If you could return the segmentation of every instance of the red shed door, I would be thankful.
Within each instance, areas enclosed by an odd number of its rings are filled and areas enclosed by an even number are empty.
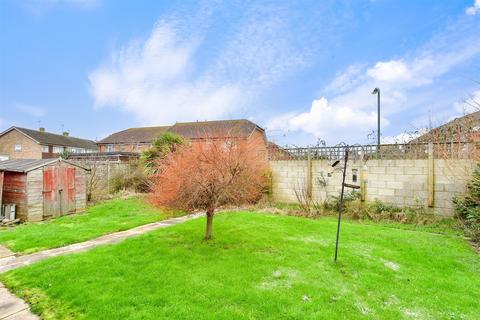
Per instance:
[[[60,214],[60,205],[58,197],[58,187],[57,185],[58,181],[57,176],[56,167],[45,167],[43,174],[43,189],[44,211],[43,215],[45,219],[46,218],[54,216]]]
[[[43,191],[44,203],[44,217],[46,218],[63,215],[75,212],[75,168],[71,167],[52,167],[44,167]]]
[[[62,167],[63,171],[63,177],[64,181],[63,186],[64,188],[62,200],[62,210],[63,208],[62,214],[74,213],[76,208],[75,205],[75,196],[76,192],[75,187],[75,167]]]

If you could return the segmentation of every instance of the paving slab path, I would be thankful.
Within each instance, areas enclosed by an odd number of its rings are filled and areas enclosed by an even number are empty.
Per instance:
[[[122,241],[125,239],[133,237],[158,229],[174,225],[203,216],[203,213],[198,213],[165,220],[144,225],[130,229],[105,235],[98,238],[57,248],[42,251],[27,255],[13,256],[2,258],[0,258],[0,273],[2,273],[21,267],[52,257],[86,251],[95,247],[108,244],[114,244]]]
[[[29,305],[19,298],[10,293],[0,282],[0,320],[30,320],[39,319],[39,317],[31,313],[30,310]]]
[[[37,262],[44,259],[57,256],[86,251],[98,246],[117,243],[127,239],[158,229],[174,225],[203,216],[203,213],[198,213],[165,220],[144,225],[127,230],[113,233],[102,236],[98,238],[79,243],[69,245],[62,247],[46,250],[31,254],[20,256],[16,256],[4,247],[0,248],[0,273],[2,273]],[[29,305],[21,299],[10,293],[0,282],[0,320],[35,320],[40,318],[30,312]]]

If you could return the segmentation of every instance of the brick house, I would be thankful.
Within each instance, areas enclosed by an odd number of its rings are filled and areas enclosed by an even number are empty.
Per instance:
[[[215,139],[230,139],[235,140],[241,143],[248,143],[254,146],[257,151],[267,155],[267,141],[264,129],[249,120],[241,119],[239,120],[200,121],[194,122],[180,122],[170,126],[135,128],[124,130],[113,134],[98,142],[99,152],[140,152],[151,147],[153,142],[161,133],[170,132],[180,135],[188,139],[192,143],[204,143],[208,140]]]
[[[42,128],[35,130],[17,127],[13,126],[0,134],[0,160],[15,159],[42,159],[53,158],[66,151],[73,153],[88,153],[97,151],[97,146],[94,141],[77,138],[69,136],[68,132],[65,132],[61,135],[47,132]]]
[[[152,143],[161,133],[166,132],[169,126],[158,126],[156,127],[146,127],[132,128],[114,133],[98,142],[98,146],[99,152],[103,153],[108,152],[108,153],[115,152],[141,152],[151,147]]]
[[[480,142],[480,111],[477,111],[454,119],[442,125],[435,128],[411,141],[411,143],[438,142]]]

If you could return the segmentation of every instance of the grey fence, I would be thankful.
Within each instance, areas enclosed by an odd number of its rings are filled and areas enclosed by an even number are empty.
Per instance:
[[[367,145],[350,145],[352,146],[343,145],[327,147],[311,147],[303,148],[299,147],[291,148],[277,148],[269,152],[269,160],[304,160],[308,159],[317,160],[323,159],[328,160],[335,160],[343,158],[347,149],[349,150],[349,159],[356,160],[362,159],[366,160],[381,159],[428,159],[429,148],[432,148],[433,152],[435,158],[446,159],[476,159],[480,154],[480,142],[448,142],[446,143],[415,143],[399,144]]]

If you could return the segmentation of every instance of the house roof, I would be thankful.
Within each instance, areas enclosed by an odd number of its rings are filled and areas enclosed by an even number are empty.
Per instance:
[[[148,127],[132,128],[111,134],[111,135],[98,142],[101,144],[129,143],[150,143],[162,133],[166,131],[170,126],[157,126],[155,127]]]
[[[188,139],[217,138],[248,138],[256,128],[263,132],[264,130],[251,121],[244,119],[239,120],[231,120],[209,121],[187,122],[177,123],[171,127],[168,131],[181,135]]]
[[[175,133],[189,139],[227,137],[248,137],[255,129],[264,130],[249,120],[241,119],[239,120],[200,121],[194,122],[178,122],[172,126],[143,127],[127,129],[116,133],[114,133],[98,142],[98,143],[103,144],[128,143],[150,143],[162,133],[167,131]]]
[[[24,128],[14,126],[0,134],[2,136],[7,133],[13,130],[16,130],[21,133],[32,139],[38,143],[44,145],[51,145],[69,147],[81,148],[93,150],[97,150],[97,146],[94,141],[83,139],[67,136],[45,132]]]
[[[49,165],[53,164],[57,162],[64,162],[77,167],[87,170],[87,169],[76,164],[59,158],[54,159],[16,159],[1,161],[0,164],[0,171],[7,171],[25,173]]]
[[[435,128],[411,141],[411,143],[417,143],[435,141],[435,142],[452,141],[457,141],[462,142],[471,138],[477,137],[480,129],[480,110],[461,117],[456,118],[440,126]]]

